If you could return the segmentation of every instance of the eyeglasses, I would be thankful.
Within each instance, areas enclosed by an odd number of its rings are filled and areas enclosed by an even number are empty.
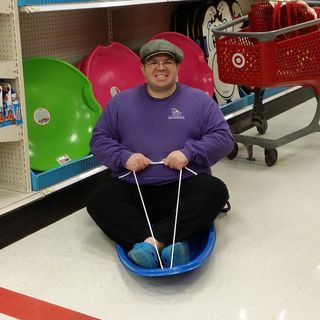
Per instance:
[[[146,61],[145,64],[147,66],[150,68],[154,69],[160,67],[161,64],[164,67],[169,68],[177,63],[175,62],[177,61],[170,59],[168,60],[160,61],[154,60]]]

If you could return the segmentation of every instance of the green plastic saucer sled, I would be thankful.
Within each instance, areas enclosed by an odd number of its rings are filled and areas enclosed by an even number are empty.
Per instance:
[[[30,164],[31,169],[38,171],[46,171],[62,165],[71,160],[78,160],[90,153],[89,143],[93,129],[97,120],[101,113],[101,108],[93,94],[91,83],[77,68],[66,62],[56,59],[48,57],[36,57],[23,62],[25,86],[27,119],[29,142]]]

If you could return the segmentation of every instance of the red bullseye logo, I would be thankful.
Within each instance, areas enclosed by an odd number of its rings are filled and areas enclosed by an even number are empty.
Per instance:
[[[232,57],[232,61],[233,65],[237,68],[242,68],[245,64],[245,58],[242,54],[238,53],[235,53]]]

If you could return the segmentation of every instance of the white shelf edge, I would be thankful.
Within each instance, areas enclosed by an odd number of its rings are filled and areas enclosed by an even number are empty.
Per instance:
[[[0,128],[0,143],[3,142],[11,142],[18,141],[22,140],[22,126],[20,125],[8,125],[10,126]]]
[[[17,64],[15,60],[0,60],[0,78],[3,79],[14,79],[16,76],[17,78]]]
[[[107,1],[99,1],[97,0],[94,2],[71,3],[57,4],[30,5],[19,7],[20,12],[28,13],[45,12],[53,11],[74,10],[85,9],[106,8],[110,8],[127,6],[138,5],[150,4],[163,3],[167,3],[180,2],[185,0],[126,0],[122,1],[117,0]]]
[[[17,192],[5,189],[4,186],[0,186],[0,216],[21,207],[25,206],[41,199],[48,195],[58,191],[71,185],[81,181],[87,178],[103,171],[108,168],[104,166],[99,166],[92,169],[65,180],[52,186],[46,188],[38,191],[33,191],[30,193],[25,193]],[[1,196],[5,196],[5,201],[1,202]]]
[[[0,13],[3,14],[8,14],[12,13],[12,8],[11,1],[9,0],[0,0]]]
[[[36,201],[44,197],[44,195],[40,192],[21,193],[17,192],[13,192],[7,193],[8,191],[4,189],[0,188],[0,199],[2,193],[6,193],[6,201],[2,203],[2,207],[0,207],[0,216],[10,212],[18,208],[20,208],[31,203]]]

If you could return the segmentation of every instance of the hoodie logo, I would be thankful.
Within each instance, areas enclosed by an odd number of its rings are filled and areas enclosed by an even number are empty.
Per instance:
[[[185,115],[184,117],[181,112],[176,108],[171,108],[171,113],[173,113],[169,116],[168,117],[169,120],[181,119],[185,119]]]

